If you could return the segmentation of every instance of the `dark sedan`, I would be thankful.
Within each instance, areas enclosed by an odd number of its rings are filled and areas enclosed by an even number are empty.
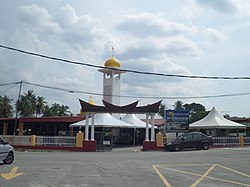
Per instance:
[[[200,132],[189,132],[191,133],[187,133],[180,136],[173,141],[165,144],[165,148],[166,150],[175,151],[179,151],[183,149],[194,148],[198,149],[202,149],[206,150],[209,149],[209,146],[213,145],[213,140],[211,136],[208,136]]]

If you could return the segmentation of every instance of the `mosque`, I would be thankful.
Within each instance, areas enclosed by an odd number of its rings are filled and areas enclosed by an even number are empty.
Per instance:
[[[161,101],[156,103],[145,106],[137,106],[139,101],[134,102],[125,106],[121,106],[120,101],[121,75],[126,73],[126,71],[120,69],[121,65],[119,61],[112,55],[112,57],[106,61],[103,68],[98,70],[99,72],[103,73],[103,97],[102,101],[104,106],[97,106],[91,98],[88,103],[80,99],[81,108],[81,112],[86,116],[86,120],[81,121],[70,125],[70,127],[82,129],[83,126],[85,128],[84,133],[85,137],[84,144],[88,147],[95,147],[97,139],[96,132],[105,129],[106,132],[108,128],[109,133],[112,137],[112,138],[106,137],[108,139],[106,141],[104,136],[101,142],[113,141],[117,141],[120,143],[124,143],[113,138],[117,137],[121,139],[124,134],[127,135],[126,140],[130,139],[134,139],[134,144],[140,142],[142,143],[144,139],[146,143],[150,147],[156,147],[155,137],[154,114],[158,112]],[[145,123],[136,117],[135,114],[146,114],[146,123]],[[89,118],[93,119],[91,126],[89,123]],[[120,118],[120,114],[125,114],[124,118]],[[151,116],[151,126],[149,123],[149,116]],[[89,134],[89,124],[92,130]],[[131,138],[131,135],[135,137]]]

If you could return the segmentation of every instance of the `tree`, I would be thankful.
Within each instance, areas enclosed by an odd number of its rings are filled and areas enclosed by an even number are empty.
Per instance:
[[[67,116],[71,115],[71,112],[67,110],[70,108],[66,105],[61,105],[60,108],[59,112],[59,116]]]
[[[194,103],[189,104],[185,104],[184,107],[185,109],[190,111],[190,114],[196,114],[197,112],[206,111],[205,107],[203,105],[196,103],[192,102]]]
[[[16,107],[17,113],[18,111],[20,115],[24,117],[28,117],[33,116],[34,113],[35,115],[36,109],[36,96],[33,91],[34,90],[28,90],[28,92],[23,95],[21,95],[20,100],[19,99],[16,103]]]
[[[205,117],[209,112],[206,112],[205,106],[202,105],[198,103],[194,103],[194,102],[190,104],[186,104],[184,105],[184,109],[191,111],[190,112],[190,123],[192,123],[201,119]]]
[[[70,108],[66,105],[61,105],[57,103],[55,103],[51,105],[53,106],[49,107],[47,104],[44,108],[43,117],[52,116],[67,116],[71,115],[71,112],[67,110]]]
[[[209,111],[202,111],[198,112],[192,115],[190,115],[190,123],[192,123],[198,121],[202,119],[208,115]]]
[[[49,105],[45,105],[43,111],[43,117],[52,116]]]
[[[36,116],[41,114],[43,112],[45,105],[47,102],[46,103],[45,98],[38,96],[36,99]]]
[[[176,101],[174,107],[175,110],[180,110],[184,109],[183,106],[183,102],[181,101]]]
[[[161,104],[159,110],[158,115],[159,115],[163,118],[164,118],[165,108],[166,110],[166,105],[165,104]]]
[[[5,118],[12,117],[13,115],[13,108],[11,104],[12,100],[13,99],[11,99],[7,96],[2,97],[1,95],[0,97],[0,116],[1,118]]]

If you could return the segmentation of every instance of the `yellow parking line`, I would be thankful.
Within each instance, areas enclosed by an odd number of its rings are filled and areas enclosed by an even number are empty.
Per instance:
[[[240,172],[232,169],[218,164],[218,166],[227,170],[232,171],[243,176],[250,178],[250,176],[246,174]]]
[[[165,185],[167,187],[172,187],[166,179],[160,172],[155,165],[152,165],[152,166],[161,179]]]
[[[169,183],[159,171],[158,171],[157,166],[159,168],[165,169],[176,172],[180,173],[187,174],[195,176],[200,176],[200,179],[197,180],[193,185],[201,179],[202,177],[202,180],[200,182],[205,178],[214,180],[228,183],[235,184],[243,186],[247,186],[250,187],[250,184],[247,184],[239,182],[223,179],[218,178],[214,177],[207,176],[214,168],[214,167],[218,166],[228,170],[239,174],[243,176],[250,177],[249,175],[245,174],[229,168],[216,164],[215,164],[211,167],[210,167],[208,171],[203,175],[198,174],[190,172],[179,170],[171,168],[165,167],[169,165],[153,165],[153,167],[162,180],[164,181],[165,179],[170,186],[165,185],[168,187],[172,187],[171,186]],[[179,166],[182,164],[176,164]],[[195,164],[189,164],[192,165],[197,165]],[[159,175],[158,172],[159,172],[161,174]],[[198,184],[194,185],[197,186],[197,185]],[[175,165],[170,165],[173,166]]]
[[[216,164],[215,164],[207,170],[198,180],[193,183],[190,187],[196,187],[206,176],[207,178],[207,176],[215,167],[216,166],[218,165]]]
[[[175,169],[162,166],[158,165],[157,167],[164,169],[168,169],[168,170],[180,173],[192,175],[197,176],[202,176],[199,174],[197,174],[185,171]]]

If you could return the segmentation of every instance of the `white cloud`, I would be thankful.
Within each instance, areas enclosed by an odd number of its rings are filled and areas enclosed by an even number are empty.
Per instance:
[[[213,43],[218,43],[224,41],[228,39],[228,36],[217,30],[210,28],[208,28],[204,30],[203,33],[207,40],[212,42]]]
[[[61,32],[61,28],[59,27],[58,23],[54,22],[48,12],[45,8],[38,7],[36,4],[33,4],[29,6],[23,6],[19,7],[18,18],[20,21],[26,24],[32,29],[36,29],[45,33],[50,33],[57,34]]]
[[[117,24],[117,28],[121,31],[126,32],[128,32],[138,37],[157,36],[157,37],[168,36],[172,36],[182,34],[193,34],[197,32],[197,29],[193,26],[188,26],[184,24],[175,22],[169,21],[166,19],[164,14],[155,14],[146,12],[142,12],[144,13],[140,13],[131,15],[126,15],[121,22]]]
[[[101,65],[112,55],[111,46],[115,48],[114,54],[121,63],[122,68],[142,71],[159,72],[167,74],[200,75],[246,75],[249,68],[247,61],[249,44],[248,34],[249,26],[248,16],[250,11],[248,1],[244,0],[214,1],[203,2],[205,1],[188,0],[168,2],[162,1],[154,5],[148,1],[138,1],[121,4],[117,1],[112,1],[112,5],[106,2],[105,7],[100,6],[96,7],[96,2],[59,1],[52,4],[41,2],[31,5],[22,3],[18,1],[9,3],[7,0],[4,4],[9,6],[0,6],[0,42],[9,46],[75,61]],[[40,84],[90,92],[102,93],[102,76],[96,69],[62,63],[2,49],[0,57],[2,65],[0,69],[0,78],[3,83],[24,80]],[[205,95],[235,92],[247,92],[247,84],[238,81],[230,82],[230,86],[225,87],[225,83],[216,87],[217,81],[195,80],[154,76],[150,76],[127,73],[122,76],[122,95],[184,96]],[[72,94],[54,90],[25,85],[22,90],[32,89],[41,96],[45,97],[48,102],[52,103],[56,102],[69,105],[75,114],[79,111],[78,97],[88,101],[90,95],[84,94]],[[231,100],[225,103],[225,99],[211,99],[215,104],[220,102],[222,107],[230,105],[241,113],[248,113],[237,106],[246,104],[246,100],[242,97],[237,99],[237,104]],[[16,97],[18,86],[11,93],[6,90],[6,94]],[[208,43],[219,43],[227,40],[226,45],[205,45]],[[141,99],[140,104],[154,102],[155,100]],[[94,96],[95,103],[101,103],[101,96]],[[122,98],[122,103],[128,103],[129,98]],[[191,98],[190,102],[199,101]],[[174,100],[166,101],[172,104]],[[202,102],[213,103],[207,100]],[[237,51],[233,50],[237,45]],[[1,88],[0,92],[7,88]],[[221,68],[225,69],[222,73]],[[228,13],[223,15],[219,13]],[[219,62],[215,64],[210,62]]]
[[[235,14],[239,13],[239,10],[237,5],[235,1],[231,0],[196,0],[197,4],[201,5],[199,6],[207,7],[219,12],[224,13],[231,14],[229,13]]]
[[[79,50],[81,48],[91,48],[95,49],[96,47],[100,47],[99,43],[105,43],[105,37],[106,33],[103,28],[99,23],[98,20],[95,19],[89,15],[84,15],[78,16],[74,8],[68,4],[64,5],[66,6],[61,7],[60,11],[54,16],[54,20],[58,23],[63,30],[62,36],[61,36],[63,40],[64,41],[69,44],[73,47]]]
[[[160,37],[162,38],[154,37],[150,37],[149,36],[147,40],[142,39],[138,40],[137,38],[135,42],[134,43],[131,37],[131,44],[130,44],[123,49],[118,55],[121,59],[130,59],[151,58],[155,56],[160,54],[164,54],[180,56],[199,56],[203,54],[203,53],[202,49],[193,42],[183,36],[175,36],[171,37]]]

